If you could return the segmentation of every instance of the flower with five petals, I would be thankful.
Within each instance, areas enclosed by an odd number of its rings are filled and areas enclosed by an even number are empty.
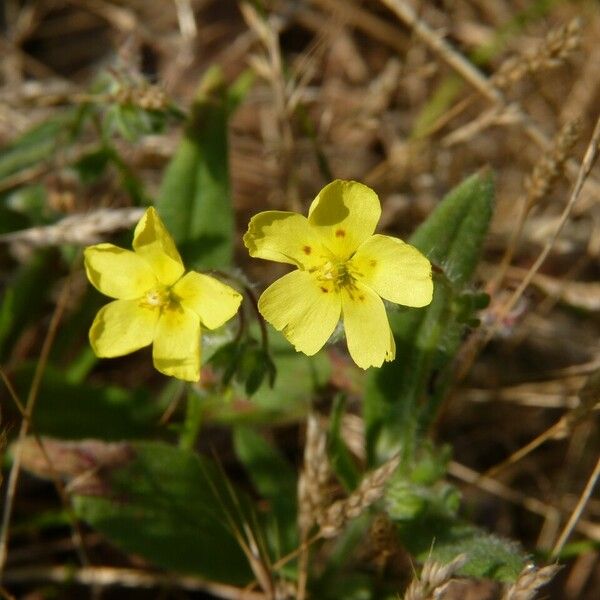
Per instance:
[[[235,315],[241,302],[241,294],[212,277],[192,271],[184,275],[184,266],[173,240],[154,208],[148,208],[134,230],[133,252],[108,243],[87,247],[84,252],[86,273],[91,283],[102,293],[115,299],[100,310],[96,316],[89,333],[90,344],[98,357],[115,357],[125,355],[153,343],[153,360],[155,368],[164,374],[188,381],[198,381],[200,377],[201,351],[200,347],[201,325],[214,330]]]
[[[265,319],[284,334],[297,350],[309,355],[315,354],[329,339],[341,318],[343,323],[350,355],[359,367],[379,366],[395,357],[395,344],[382,298],[391,302],[411,307],[423,307],[432,301],[433,286],[430,261],[414,247],[396,238],[373,233],[382,212],[377,194],[365,185],[352,181],[336,180],[324,187],[312,203],[307,217],[293,212],[268,211],[257,214],[251,220],[243,240],[251,256],[293,265],[297,268],[276,281],[266,289],[259,299],[259,309]]]

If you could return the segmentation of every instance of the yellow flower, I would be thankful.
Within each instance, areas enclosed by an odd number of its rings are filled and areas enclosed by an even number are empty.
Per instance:
[[[363,369],[395,359],[395,345],[382,298],[391,302],[413,307],[421,307],[431,303],[433,288],[430,261],[415,248],[396,238],[373,233],[381,215],[379,199],[373,190],[357,182],[337,180],[323,188],[310,206],[308,218],[296,213],[277,211],[262,212],[252,218],[243,240],[251,256],[294,265],[298,268],[282,277],[265,290],[259,301],[259,310],[266,320],[283,333],[298,351],[312,356],[325,345],[342,317],[350,356]]]
[[[221,326],[237,312],[241,301],[241,294],[212,277],[192,271],[184,275],[184,266],[173,240],[153,207],[149,208],[136,226],[132,251],[106,243],[85,248],[85,269],[90,282],[102,293],[115,299],[99,311],[90,329],[89,338],[94,351],[98,357],[115,357],[125,355],[153,343],[153,360],[155,368],[164,374],[188,381],[198,381],[200,377],[200,346],[201,324],[211,329]]]

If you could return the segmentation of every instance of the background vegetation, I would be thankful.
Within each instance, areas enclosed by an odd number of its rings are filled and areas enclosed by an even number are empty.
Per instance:
[[[600,6],[592,0],[477,1],[337,0],[238,2],[231,0],[5,0],[0,6],[0,375],[3,522],[0,537],[1,594],[7,598],[406,598],[524,599],[538,597],[594,600],[600,588],[600,501],[593,488],[599,475],[600,293],[600,172],[594,162],[600,135]],[[299,354],[258,318],[254,302],[261,290],[286,270],[248,257],[240,239],[252,214],[269,209],[304,211],[314,196],[332,178],[356,179],[377,190],[383,205],[381,229],[416,244],[435,264],[435,296],[430,308],[389,311],[398,349],[397,361],[365,373],[355,367],[339,339],[311,359]],[[88,347],[87,330],[104,299],[86,283],[81,248],[105,240],[129,247],[132,227],[149,204],[156,205],[178,244],[187,267],[216,273],[247,296],[240,318],[203,340],[205,361],[200,385],[188,386],[154,372],[148,351],[100,362]]]

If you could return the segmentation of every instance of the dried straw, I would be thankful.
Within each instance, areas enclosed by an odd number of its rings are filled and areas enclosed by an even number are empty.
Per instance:
[[[317,519],[317,515],[322,511],[326,503],[326,486],[332,474],[326,452],[327,442],[326,433],[321,424],[317,415],[311,414],[307,418],[306,437],[304,456],[304,465],[298,480],[298,524],[303,540]]]
[[[444,565],[430,559],[426,560],[423,566],[420,577],[413,580],[405,593],[404,600],[432,600],[439,597],[442,588],[467,561],[467,555],[461,554],[449,563]]]
[[[513,56],[505,61],[499,68],[491,80],[493,85],[501,89],[507,89],[524,78],[547,69],[554,68],[562,64],[580,47],[581,39],[581,19],[575,18],[566,24],[550,30],[540,44],[534,51],[524,55]]]
[[[548,583],[554,576],[561,567],[554,565],[549,565],[540,569],[536,569],[533,565],[527,565],[522,571],[516,581],[509,587],[505,591],[501,600],[530,600],[534,598],[538,589]]]
[[[373,472],[364,477],[357,489],[347,498],[335,502],[331,505],[318,516],[321,536],[327,538],[336,536],[347,522],[357,517],[378,500],[382,497],[387,483],[399,464],[400,458],[395,456]]]

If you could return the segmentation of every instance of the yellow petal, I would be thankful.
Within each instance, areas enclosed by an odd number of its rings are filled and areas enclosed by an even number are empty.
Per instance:
[[[100,309],[90,329],[89,336],[91,345],[96,355],[100,357],[115,357],[124,355],[135,351],[150,344],[154,338],[154,334],[159,315],[158,309],[141,305],[138,300],[116,300]]]
[[[89,280],[100,292],[113,298],[122,299],[132,299],[141,297],[147,290],[157,285],[157,280],[154,274],[146,262],[134,252],[106,243],[88,247],[84,250],[85,268]]]
[[[134,234],[133,247],[136,253],[143,257],[149,264],[158,279],[163,285],[170,286],[180,278],[184,271],[184,267],[182,261],[172,238],[162,222],[155,209],[151,207],[147,209],[145,213],[137,225]]]
[[[200,318],[193,312],[173,302],[162,312],[156,328],[153,347],[153,360],[155,368],[164,374],[188,381],[198,381],[200,377]]]
[[[380,202],[376,193],[365,185],[352,181],[335,180],[323,188],[311,205],[309,212],[309,222],[321,233],[327,246],[339,259],[344,260],[348,259],[360,245],[364,241],[372,235],[379,220],[381,212]]]
[[[350,289],[346,288],[342,289],[342,312],[348,347],[351,357],[359,367],[366,369],[371,366],[380,367],[384,361],[394,360],[395,354],[395,344],[383,302],[379,296],[368,287],[360,282],[355,282],[355,286]]]
[[[244,243],[253,257],[291,264],[308,269],[321,264],[331,255],[323,245],[319,235],[310,225],[307,218],[299,214],[280,211],[266,211],[256,215],[251,219],[248,229],[243,239]]]
[[[374,235],[362,244],[350,261],[353,274],[369,286],[378,294],[385,299],[405,306],[420,307],[428,305],[432,301],[433,288],[431,264],[427,258],[414,247],[396,238],[383,235]]]
[[[212,277],[192,271],[188,273],[173,286],[172,290],[183,306],[198,314],[203,324],[210,329],[214,329],[222,325],[236,314],[242,299],[241,295],[235,290]]]
[[[296,349],[308,355],[312,355],[322,348],[333,332],[340,318],[341,303],[339,295],[334,291],[331,285],[322,285],[306,271],[296,270],[279,279],[266,289],[258,301],[259,310],[266,320],[283,333]]]

